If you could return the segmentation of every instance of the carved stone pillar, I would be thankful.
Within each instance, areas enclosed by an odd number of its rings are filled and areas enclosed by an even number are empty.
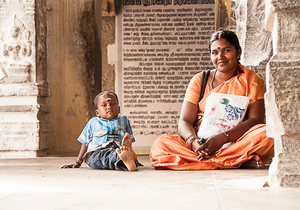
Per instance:
[[[265,0],[255,0],[251,1],[243,0],[217,0],[216,3],[217,15],[216,24],[216,28],[222,27],[233,31],[237,34],[242,48],[241,63],[247,67],[253,70],[264,78],[265,78],[265,73],[266,65],[272,55],[272,40],[271,33],[265,30],[264,20],[265,18]]]
[[[216,23],[215,27],[217,31],[219,28],[223,28],[230,29],[231,27],[230,23],[231,23],[231,3],[232,0],[215,0],[216,19]]]
[[[46,37],[45,0],[2,0],[0,3],[0,90],[0,158],[13,157],[33,157],[45,155],[48,144],[50,126],[47,120],[47,114],[49,110],[46,99],[49,95],[49,91],[46,79]]]
[[[266,15],[267,29],[272,32],[274,55],[268,64],[266,75],[267,77],[267,91],[266,96],[267,124],[268,136],[275,138],[275,155],[269,171],[271,183],[271,186],[292,187],[300,187],[300,111],[299,95],[300,83],[300,2],[291,0],[281,1],[283,0],[266,0]]]
[[[265,0],[255,0],[251,1],[243,0],[232,0],[231,4],[232,8],[231,21],[230,26],[235,29],[236,33],[239,38],[240,43],[243,51],[241,57],[241,63],[251,69],[265,78],[265,73],[266,65],[272,55],[272,38],[271,33],[265,30],[265,26],[264,22],[265,16]]]
[[[117,1],[111,0],[102,0],[102,28],[101,41],[102,69],[102,83],[101,90],[110,90],[115,91],[115,76],[116,78],[115,66],[111,65],[109,62],[108,53],[108,49],[109,45],[111,45],[115,44],[115,31],[116,25],[115,20],[117,5]]]

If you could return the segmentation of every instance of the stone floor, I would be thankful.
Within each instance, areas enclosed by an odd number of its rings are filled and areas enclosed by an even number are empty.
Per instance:
[[[286,209],[293,210],[300,209],[300,189],[275,189],[271,187],[262,187],[268,179],[268,170],[246,170],[242,169],[205,171],[186,171],[154,170],[151,166],[148,156],[139,156],[139,160],[145,165],[135,172],[124,172],[104,170],[93,170],[84,165],[79,169],[60,169],[61,165],[74,162],[75,157],[53,157],[26,159],[0,159],[0,210],[37,209],[41,210],[46,209],[86,209],[90,210],[97,209],[141,209],[146,210],[151,209],[166,209],[179,210],[193,209],[216,210],[250,210],[264,209],[281,210]]]

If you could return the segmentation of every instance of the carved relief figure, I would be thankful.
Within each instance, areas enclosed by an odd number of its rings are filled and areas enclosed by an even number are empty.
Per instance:
[[[261,23],[261,25],[260,30],[261,28],[260,35],[260,40],[258,40],[257,45],[257,49],[259,49],[263,52],[267,53],[268,56],[271,57],[272,49],[271,45],[272,43],[271,33],[264,30],[265,11],[265,0],[257,0],[254,2],[253,9],[253,16],[257,21],[255,22],[260,23]]]
[[[258,65],[262,62],[267,60],[271,58],[272,52],[272,38],[270,32],[266,32],[264,28],[265,14],[265,0],[256,0],[252,1],[242,0],[234,0],[235,5],[237,9],[235,10],[236,22],[236,32],[238,36],[241,41],[241,45],[244,46],[244,52],[242,55],[242,62],[246,65]],[[251,53],[255,50],[259,50],[259,52],[255,54]]]
[[[32,52],[32,46],[31,37],[30,31],[26,30],[24,25],[15,15],[13,23],[7,32],[7,40],[3,40],[3,31],[0,38],[1,44],[1,57],[2,55],[0,66],[0,81],[6,83],[28,82],[30,77],[30,71],[31,65],[28,59]]]

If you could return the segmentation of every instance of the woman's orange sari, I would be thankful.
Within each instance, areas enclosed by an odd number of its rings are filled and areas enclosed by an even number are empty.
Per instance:
[[[187,147],[185,142],[180,136],[168,134],[161,136],[156,140],[152,146],[150,156],[152,164],[156,169],[192,170],[206,170],[220,168],[238,168],[243,163],[251,159],[256,155],[258,155],[264,163],[266,162],[273,153],[273,139],[266,136],[266,127],[263,123],[255,126],[250,129],[234,143],[230,146],[217,152],[215,157],[204,161],[197,160],[197,155]],[[199,103],[199,113],[200,119],[203,115],[207,97],[208,97],[211,92],[215,92],[236,95],[248,96],[250,98],[250,102],[248,108],[258,99],[262,99],[264,95],[264,81],[256,74],[252,71],[241,65],[239,65],[239,74],[210,91],[209,86],[210,81],[208,81],[203,99]],[[196,105],[198,104],[201,89],[202,73],[201,73],[194,76],[189,85],[186,93],[185,100]],[[197,130],[201,124],[202,120],[199,120]]]

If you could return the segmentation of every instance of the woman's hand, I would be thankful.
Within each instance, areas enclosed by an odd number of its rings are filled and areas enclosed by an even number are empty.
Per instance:
[[[61,169],[70,168],[79,168],[80,166],[80,164],[78,163],[73,163],[75,164],[70,164],[61,166]]]
[[[196,150],[201,146],[201,142],[199,140],[201,139],[197,139],[193,141],[192,146],[192,151],[194,151],[197,155],[198,157],[200,155],[200,151]]]
[[[202,156],[206,158],[207,159],[211,158],[212,157],[211,154],[204,150],[207,148],[201,149],[199,148],[203,148],[202,146],[205,142],[207,140],[201,139],[197,139],[193,141],[192,146],[192,151],[194,151],[197,155],[198,156],[197,159],[199,159],[199,156]]]
[[[206,139],[206,142],[201,145],[202,144],[197,144],[200,146],[194,150],[197,155],[198,155],[197,159],[199,160],[208,159],[214,157],[217,150],[218,151],[225,143],[229,142],[227,141],[227,137],[222,133],[215,135],[210,137]]]

